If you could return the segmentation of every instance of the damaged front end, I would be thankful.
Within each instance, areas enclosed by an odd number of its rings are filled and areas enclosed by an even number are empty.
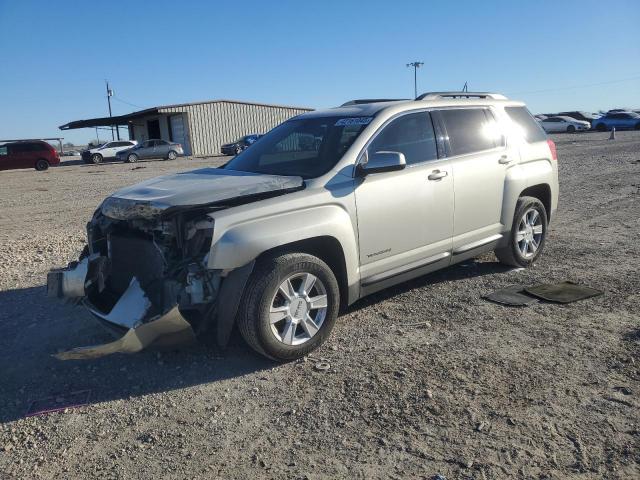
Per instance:
[[[166,216],[156,209],[147,209],[139,203],[130,201],[118,201],[116,207],[110,196],[95,214],[87,229],[88,243],[78,262],[73,262],[66,268],[49,271],[47,282],[49,296],[68,299],[77,303],[83,303],[94,316],[111,329],[125,334],[121,339],[105,346],[79,349],[63,354],[63,358],[87,358],[120,351],[127,352],[138,351],[162,337],[169,335],[185,340],[207,329],[214,315],[221,279],[221,272],[207,269],[207,259],[210,248],[214,225],[213,219],[201,212],[185,212]]]
[[[182,340],[203,334],[215,328],[215,339],[221,347],[227,343],[245,284],[253,268],[253,261],[228,272],[207,267],[214,229],[214,212],[223,209],[293,192],[305,188],[301,177],[268,175],[208,168],[151,179],[116,192],[102,203],[87,226],[88,244],[77,262],[73,262],[63,269],[52,270],[48,275],[48,295],[83,304],[105,325],[124,334],[119,340],[103,346],[78,349],[59,354],[58,358],[88,358],[116,352],[134,352],[154,343],[169,341],[168,336]]]

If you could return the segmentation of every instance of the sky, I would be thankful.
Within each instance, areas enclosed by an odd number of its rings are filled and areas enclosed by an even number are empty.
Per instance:
[[[70,121],[108,115],[104,81],[108,79],[114,92],[112,103],[114,116],[157,105],[223,98],[317,108],[333,107],[353,98],[408,98],[413,96],[413,71],[405,65],[413,61],[425,62],[418,72],[418,92],[461,89],[466,81],[470,90],[499,92],[526,102],[533,113],[573,110],[595,111],[621,107],[640,108],[640,0],[618,0],[611,2],[585,0],[527,1],[406,1],[402,0],[244,1],[60,1],[0,0],[0,139],[58,137],[80,145],[95,138],[95,129],[60,131],[57,127]]]

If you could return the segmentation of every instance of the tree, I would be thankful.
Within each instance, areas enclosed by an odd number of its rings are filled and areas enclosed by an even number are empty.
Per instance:
[[[76,146],[74,144],[70,142],[67,142],[63,144],[63,147],[66,148],[72,148]]]

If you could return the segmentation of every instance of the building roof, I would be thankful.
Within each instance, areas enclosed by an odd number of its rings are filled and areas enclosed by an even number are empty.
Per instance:
[[[274,104],[270,104],[223,99],[212,100],[186,103],[165,105],[148,108],[123,115],[108,117],[101,117],[83,120],[72,121],[59,127],[62,130],[97,127],[102,126],[128,125],[132,120],[143,117],[160,113],[166,110],[205,104],[222,103],[229,103],[288,109],[300,111],[301,110],[311,111],[313,109],[306,107],[299,107]]]

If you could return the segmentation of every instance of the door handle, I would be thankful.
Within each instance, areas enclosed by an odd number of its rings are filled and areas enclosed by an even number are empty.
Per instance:
[[[448,175],[448,172],[445,171],[435,170],[428,176],[428,179],[433,181],[440,180]]]
[[[498,161],[501,164],[507,164],[511,162],[512,160],[506,155],[502,155]]]

